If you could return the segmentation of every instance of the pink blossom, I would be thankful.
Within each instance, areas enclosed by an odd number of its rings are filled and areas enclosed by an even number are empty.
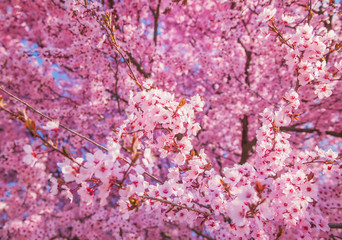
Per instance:
[[[66,182],[70,182],[74,181],[79,177],[80,167],[80,166],[75,163],[71,162],[69,159],[65,159],[65,162],[61,163],[57,163],[58,166],[63,174],[64,179]],[[84,161],[83,160],[82,158],[78,158],[74,160],[80,164]]]
[[[321,83],[323,84],[315,85],[315,94],[317,94],[318,98],[321,99],[329,97],[332,93],[333,86],[331,84],[327,84]]]
[[[300,74],[298,78],[299,79],[299,83],[303,86],[304,86],[310,82],[314,79],[313,75],[309,73],[303,73],[305,74]]]
[[[313,27],[307,24],[304,24],[306,25],[297,28],[297,32],[295,32],[307,41],[312,37],[312,35]]]
[[[162,185],[160,185],[158,189],[160,196],[168,198],[169,197],[173,194],[172,186],[167,182]]]
[[[336,69],[340,72],[342,72],[342,60],[339,62],[335,62],[334,66],[335,66]]]
[[[106,36],[105,33],[99,41],[96,47],[99,48],[101,48],[106,39]]]
[[[303,193],[303,195],[309,197],[312,202],[312,199],[317,199],[318,190],[316,186],[312,183],[308,182],[300,186],[301,189]]]
[[[290,89],[292,90],[286,92],[285,94],[285,98],[292,103],[294,101],[298,99],[298,97],[299,97],[297,92],[293,89]]]
[[[57,120],[53,121],[46,122],[48,123],[44,126],[43,125],[43,129],[48,130],[55,131],[59,130],[59,121]]]
[[[51,194],[56,195],[57,195],[58,191],[58,184],[59,186],[57,179],[53,177],[51,177],[50,180],[52,184],[51,190]]]
[[[195,111],[201,111],[203,110],[204,102],[202,98],[202,97],[197,94],[198,95],[196,95],[192,97],[191,98],[190,104],[192,105]]]
[[[26,154],[23,159],[24,163],[26,163],[26,164],[31,166],[32,167],[37,161],[37,153],[33,151],[31,146],[29,145],[25,145],[23,148]]]
[[[174,179],[172,180],[178,181],[178,180],[180,176],[179,169],[175,167],[171,168],[169,168],[168,172],[169,170],[168,177],[170,179]]]
[[[80,196],[82,200],[83,201],[88,205],[93,203],[95,199],[94,198],[94,189],[93,189],[86,184],[82,184],[81,188],[77,191]]]
[[[132,183],[132,187],[131,191],[136,194],[139,195],[143,195],[145,191],[145,190],[148,186],[148,184],[145,180],[144,182],[144,177],[141,175],[136,176],[132,174],[129,175],[131,176],[129,176]]]
[[[233,221],[234,225],[239,226],[244,226],[247,222],[246,216],[247,210],[247,206],[242,202],[236,199],[236,200],[231,201],[229,205],[228,213],[230,217]]]
[[[290,124],[291,122],[291,118],[287,115],[281,110],[277,112],[276,111],[275,122],[277,126],[286,126]]]
[[[1,239],[52,239],[58,237],[85,239],[153,239],[157,237],[188,239],[202,238],[225,239],[274,239],[282,232],[281,239],[327,239],[331,234],[328,222],[338,223],[341,212],[341,163],[338,153],[342,151],[339,139],[342,57],[340,53],[341,33],[338,4],[312,3],[312,17],[306,7],[274,1],[145,1],[1,1],[2,16],[0,56],[1,93],[0,100],[0,151],[2,204]],[[42,122],[45,115],[63,121],[64,130],[54,135],[40,129],[58,131],[58,121]],[[25,154],[20,156],[23,145]]]
[[[276,13],[277,9],[275,8],[264,8],[262,13],[261,14],[260,13],[258,17],[261,22],[266,22],[270,20]]]
[[[294,17],[282,14],[282,19],[284,22],[284,24],[290,24],[294,22],[295,21]]]
[[[178,153],[173,160],[174,163],[180,166],[184,164],[186,159],[185,155],[182,153]]]

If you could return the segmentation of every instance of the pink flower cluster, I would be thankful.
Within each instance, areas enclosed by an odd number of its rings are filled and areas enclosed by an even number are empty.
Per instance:
[[[329,52],[329,46],[332,46],[332,41],[335,33],[331,31],[325,34],[324,37],[319,36],[315,36],[312,26],[306,24],[303,26],[299,26],[296,30],[296,34],[286,35],[285,37],[289,38],[288,43],[293,47],[288,49],[288,53],[285,57],[287,63],[290,68],[295,68],[298,73],[298,80],[300,85],[304,86],[310,83],[313,83],[315,87],[315,93],[319,99],[322,99],[330,96],[335,83],[330,81],[333,77],[331,72],[328,72],[325,57]]]
[[[0,239],[80,239],[266,239],[337,239],[342,236],[342,186],[341,137],[342,43],[341,4],[327,0],[274,1],[178,0],[136,0],[128,1],[96,0],[88,1],[0,1],[0,157]]]

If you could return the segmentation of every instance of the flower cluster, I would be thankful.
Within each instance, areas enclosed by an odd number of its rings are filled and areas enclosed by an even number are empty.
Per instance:
[[[290,68],[295,68],[298,73],[298,81],[301,86],[304,86],[310,83],[314,83],[315,89],[315,93],[319,99],[322,99],[330,96],[335,83],[330,81],[333,77],[331,72],[328,71],[325,58],[329,52],[329,48],[328,47],[332,45],[332,41],[335,33],[332,31],[328,32],[324,37],[319,36],[315,36],[312,26],[305,24],[304,26],[300,26],[296,29],[296,33],[285,37],[289,37],[288,43],[294,48],[288,48],[288,53],[285,57],[286,62]]]
[[[0,239],[7,239],[203,239],[337,239],[341,232],[342,214],[341,112],[342,46],[341,4],[336,1],[251,1],[201,0],[125,1],[99,0],[85,1],[66,0],[62,1],[0,1],[0,134]]]

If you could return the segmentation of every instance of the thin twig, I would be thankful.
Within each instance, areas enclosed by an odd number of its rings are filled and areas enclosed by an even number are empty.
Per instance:
[[[152,197],[146,196],[142,197],[145,199],[153,200],[168,204],[173,206],[178,207],[192,211],[199,213],[205,216],[205,217],[210,216],[215,214],[211,213],[204,212],[200,210],[194,208],[188,207],[185,205],[184,205],[173,203],[169,201],[159,198]]]
[[[154,17],[154,34],[153,38],[155,45],[157,45],[157,41],[158,29],[158,23],[160,12],[160,10],[161,0],[158,0],[158,4],[156,9],[154,11],[154,9],[150,7],[150,9]]]
[[[33,111],[37,113],[43,117],[51,121],[53,121],[53,119],[46,115],[41,112],[33,107],[29,104],[17,97],[10,93],[2,87],[0,87],[0,90],[4,92],[10,96],[28,107]],[[107,149],[99,144],[88,138],[82,135],[67,127],[61,124],[59,124],[60,127],[82,138],[90,142],[98,147],[104,149],[102,150],[108,151]]]
[[[0,87],[0,90],[4,92],[10,96],[28,107],[33,111],[37,113],[43,117],[51,121],[53,121],[53,119],[42,113],[24,101],[10,93],[2,87]],[[103,150],[107,152],[109,151],[107,148],[82,135],[69,128],[64,126],[65,125],[60,124],[59,126],[60,126],[64,129],[82,138],[87,141],[88,141],[92,143]],[[158,182],[162,184],[163,184],[163,182],[151,174],[147,172],[144,172],[144,174],[148,176]],[[125,162],[129,164],[131,163],[129,161],[124,159]],[[55,151],[57,151],[61,153],[64,153],[59,149]]]
[[[55,151],[61,154],[70,160],[75,163],[79,166],[83,166],[81,164],[77,162],[70,156],[64,152],[62,151],[58,148],[45,139],[40,135],[39,134],[35,134],[34,136],[39,138],[47,146],[51,148]],[[22,118],[18,118],[16,114],[8,109],[2,106],[0,106],[0,111],[1,109],[3,110],[12,116],[16,118],[25,123],[25,120]]]

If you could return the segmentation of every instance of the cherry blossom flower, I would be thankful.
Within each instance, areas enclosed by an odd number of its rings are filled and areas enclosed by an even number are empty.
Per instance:
[[[58,188],[59,184],[57,179],[53,177],[51,177],[50,180],[52,184],[51,190],[51,194],[56,195],[57,195],[58,191]]]
[[[303,73],[305,74],[300,74],[298,78],[299,79],[299,83],[303,86],[304,86],[310,82],[314,79],[313,75],[309,73]]]
[[[77,192],[80,196],[82,200],[82,201],[86,203],[86,205],[92,204],[95,199],[94,196],[94,189],[93,189],[87,185],[89,184],[83,183]]]
[[[180,166],[184,164],[186,159],[185,155],[182,153],[178,153],[173,160],[174,163]]]
[[[47,122],[47,123],[44,127],[43,125],[43,129],[48,130],[54,131],[58,131],[59,129],[59,121],[57,120],[53,121],[51,121]]]
[[[342,60],[339,62],[335,62],[335,64],[334,65],[337,70],[342,73]]]
[[[171,183],[166,182],[162,185],[160,185],[158,189],[160,196],[168,198],[169,197],[173,194],[173,190],[171,185],[169,184]]]
[[[307,24],[303,25],[305,26],[301,26],[297,28],[296,34],[297,34],[306,40],[309,40],[312,36],[313,27]]]
[[[331,160],[335,160],[338,156],[338,153],[333,151],[332,149],[328,149],[330,150],[326,151],[324,155],[329,159]]]
[[[244,226],[247,222],[246,215],[247,211],[247,207],[244,203],[237,199],[232,201],[231,201],[229,205],[228,213],[234,224],[235,225],[239,227]]]
[[[258,17],[261,22],[266,22],[270,20],[275,15],[277,10],[275,9],[277,8],[264,8],[262,13],[261,14],[260,13]]]
[[[77,180],[78,176],[79,178],[80,166],[75,163],[70,161],[69,159],[65,159],[65,161],[61,163],[57,163],[58,167],[60,168],[62,173],[63,173],[63,177],[66,182],[69,182]],[[83,160],[82,158],[76,158],[75,161],[76,162],[80,164],[84,161]]]
[[[144,181],[144,177],[141,175],[136,176],[132,174],[129,175],[131,176],[129,176],[132,183],[132,187],[131,191],[136,194],[139,195],[143,195],[145,191],[146,188],[148,188],[148,182]]]
[[[198,95],[196,95],[192,97],[191,98],[190,104],[192,105],[195,111],[201,111],[203,110],[204,102],[202,98],[202,97],[197,94]]]
[[[331,85],[333,84],[326,84],[322,83],[324,84],[315,85],[315,94],[317,94],[318,98],[321,99],[329,97],[332,93],[333,86]]]
[[[180,176],[179,169],[175,167],[171,168],[169,168],[168,171],[169,171],[168,176],[169,179],[173,179],[174,181],[178,181]]]
[[[106,39],[106,35],[105,33],[99,41],[97,45],[95,46],[98,48],[102,48],[102,46]]]
[[[24,163],[26,163],[26,164],[31,166],[31,167],[36,163],[38,159],[37,158],[37,153],[33,151],[31,146],[29,145],[25,145],[23,148],[26,154],[23,159]]]
[[[277,126],[286,126],[290,124],[291,122],[291,118],[289,116],[284,113],[283,113],[282,109],[277,112],[276,113],[275,122]]]

